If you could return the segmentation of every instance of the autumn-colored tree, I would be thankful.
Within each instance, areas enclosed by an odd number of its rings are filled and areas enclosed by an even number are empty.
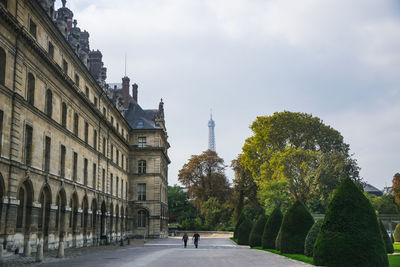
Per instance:
[[[395,202],[399,205],[400,205],[400,174],[398,173],[396,173],[393,178],[392,183],[392,191],[395,198]]]
[[[228,199],[230,190],[228,181],[225,175],[225,169],[224,160],[218,156],[215,151],[208,150],[199,155],[192,155],[188,162],[183,166],[178,175],[178,179],[184,186],[188,188],[188,194],[194,198],[196,208],[200,209],[203,202],[207,201],[210,197],[215,197],[220,203],[224,203]]]

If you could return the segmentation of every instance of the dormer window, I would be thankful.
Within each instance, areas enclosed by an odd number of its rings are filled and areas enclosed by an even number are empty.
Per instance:
[[[138,137],[138,147],[142,148],[145,147],[146,147],[146,143],[147,143],[146,137]]]
[[[143,125],[143,121],[138,121],[137,124],[137,126],[142,127]]]

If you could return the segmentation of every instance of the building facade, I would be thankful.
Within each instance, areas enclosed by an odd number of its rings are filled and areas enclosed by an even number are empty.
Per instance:
[[[121,107],[115,99],[109,98],[112,93],[105,82],[107,69],[103,65],[101,52],[89,49],[89,33],[78,28],[72,12],[66,6],[66,0],[60,9],[54,11],[54,0],[0,0],[0,201],[0,239],[7,250],[29,255],[39,241],[43,242],[44,249],[56,249],[62,242],[66,247],[94,245],[115,241],[131,236],[165,237],[167,233],[167,197],[168,145],[162,101],[158,110],[152,110],[152,116],[141,117],[140,110],[147,114],[129,94],[123,98],[128,102]],[[140,120],[145,120],[154,127],[141,127]]]

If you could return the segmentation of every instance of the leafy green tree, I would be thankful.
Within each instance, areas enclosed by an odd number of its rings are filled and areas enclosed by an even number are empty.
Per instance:
[[[320,229],[323,223],[323,220],[318,220],[318,221],[314,223],[314,224],[309,231],[307,235],[305,240],[304,251],[304,255],[311,257],[313,256],[313,250],[315,242],[320,231]]]
[[[250,171],[243,166],[241,159],[243,155],[238,155],[237,159],[232,160],[231,166],[235,173],[235,178],[233,181],[233,187],[231,197],[231,203],[233,204],[234,210],[233,219],[236,223],[245,205],[256,210],[261,210],[260,204],[257,198],[257,186],[253,179]]]
[[[314,264],[326,266],[388,266],[388,260],[377,219],[377,217],[370,203],[360,190],[351,179],[345,179],[335,192],[331,202],[328,207],[321,229],[314,246],[313,255]]]
[[[380,214],[399,214],[399,208],[397,204],[395,203],[395,199],[393,195],[389,194],[385,194],[381,196],[377,196],[364,192],[364,194],[370,201],[374,209]]]
[[[168,187],[168,200],[169,222],[172,223],[177,223],[181,224],[182,222],[186,220],[186,226],[192,220],[201,215],[194,206],[188,199],[187,193],[183,191],[181,187],[177,185]]]
[[[258,117],[250,127],[253,132],[252,136],[247,139],[243,147],[243,156],[241,161],[244,166],[251,171],[253,177],[258,187],[260,200],[270,209],[276,206],[287,205],[289,194],[291,200],[301,200],[306,203],[313,202],[313,207],[320,202],[322,207],[327,204],[330,193],[336,188],[345,177],[350,177],[360,184],[359,169],[355,160],[351,159],[349,152],[349,145],[343,142],[343,138],[339,132],[326,125],[318,118],[308,114],[284,111],[275,113],[271,116]],[[272,191],[271,187],[280,189]]]
[[[269,217],[264,214],[261,214],[258,219],[253,226],[253,227],[250,233],[249,240],[249,244],[251,247],[260,246],[262,245],[262,238],[264,227]]]
[[[195,198],[195,204],[196,208],[200,209],[202,203],[206,201],[211,197],[217,198],[220,203],[224,203],[229,197],[230,192],[229,183],[225,175],[225,167],[223,159],[219,157],[215,151],[208,150],[199,155],[192,155],[187,164],[186,162],[178,174],[178,179],[182,184],[188,188],[188,194]]]
[[[270,215],[264,227],[264,229],[262,239],[262,247],[266,249],[274,249],[276,248],[275,243],[282,221],[283,216],[279,208],[275,208],[271,214]]]
[[[242,224],[246,217],[245,213],[243,212],[242,212],[239,217],[236,223],[234,231],[234,236],[232,237],[237,238],[238,236],[239,228],[241,224]]]
[[[392,183],[392,191],[395,198],[396,203],[399,205],[400,205],[400,174],[398,173],[396,173],[393,178]]]
[[[304,205],[300,200],[297,200],[288,210],[283,219],[280,230],[280,243],[279,250],[283,253],[291,253],[300,254],[304,253],[304,246],[306,237],[310,229],[314,223],[314,220],[312,216]]]
[[[396,225],[394,233],[394,241],[396,242],[400,242],[400,223]]]
[[[252,229],[253,225],[252,221],[247,218],[245,218],[243,222],[240,225],[238,231],[238,244],[241,245],[249,245],[249,239],[250,233]]]
[[[380,229],[382,238],[384,242],[386,253],[388,253],[390,254],[394,252],[394,248],[391,239],[388,234],[385,227],[384,226],[382,221],[378,218],[378,222]]]

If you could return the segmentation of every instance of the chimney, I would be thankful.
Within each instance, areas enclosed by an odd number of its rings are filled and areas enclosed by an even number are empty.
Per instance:
[[[124,102],[124,107],[127,108],[129,103],[129,95],[130,79],[126,76],[122,78],[122,94]]]
[[[138,86],[135,82],[132,86],[132,96],[135,102],[138,103]]]

